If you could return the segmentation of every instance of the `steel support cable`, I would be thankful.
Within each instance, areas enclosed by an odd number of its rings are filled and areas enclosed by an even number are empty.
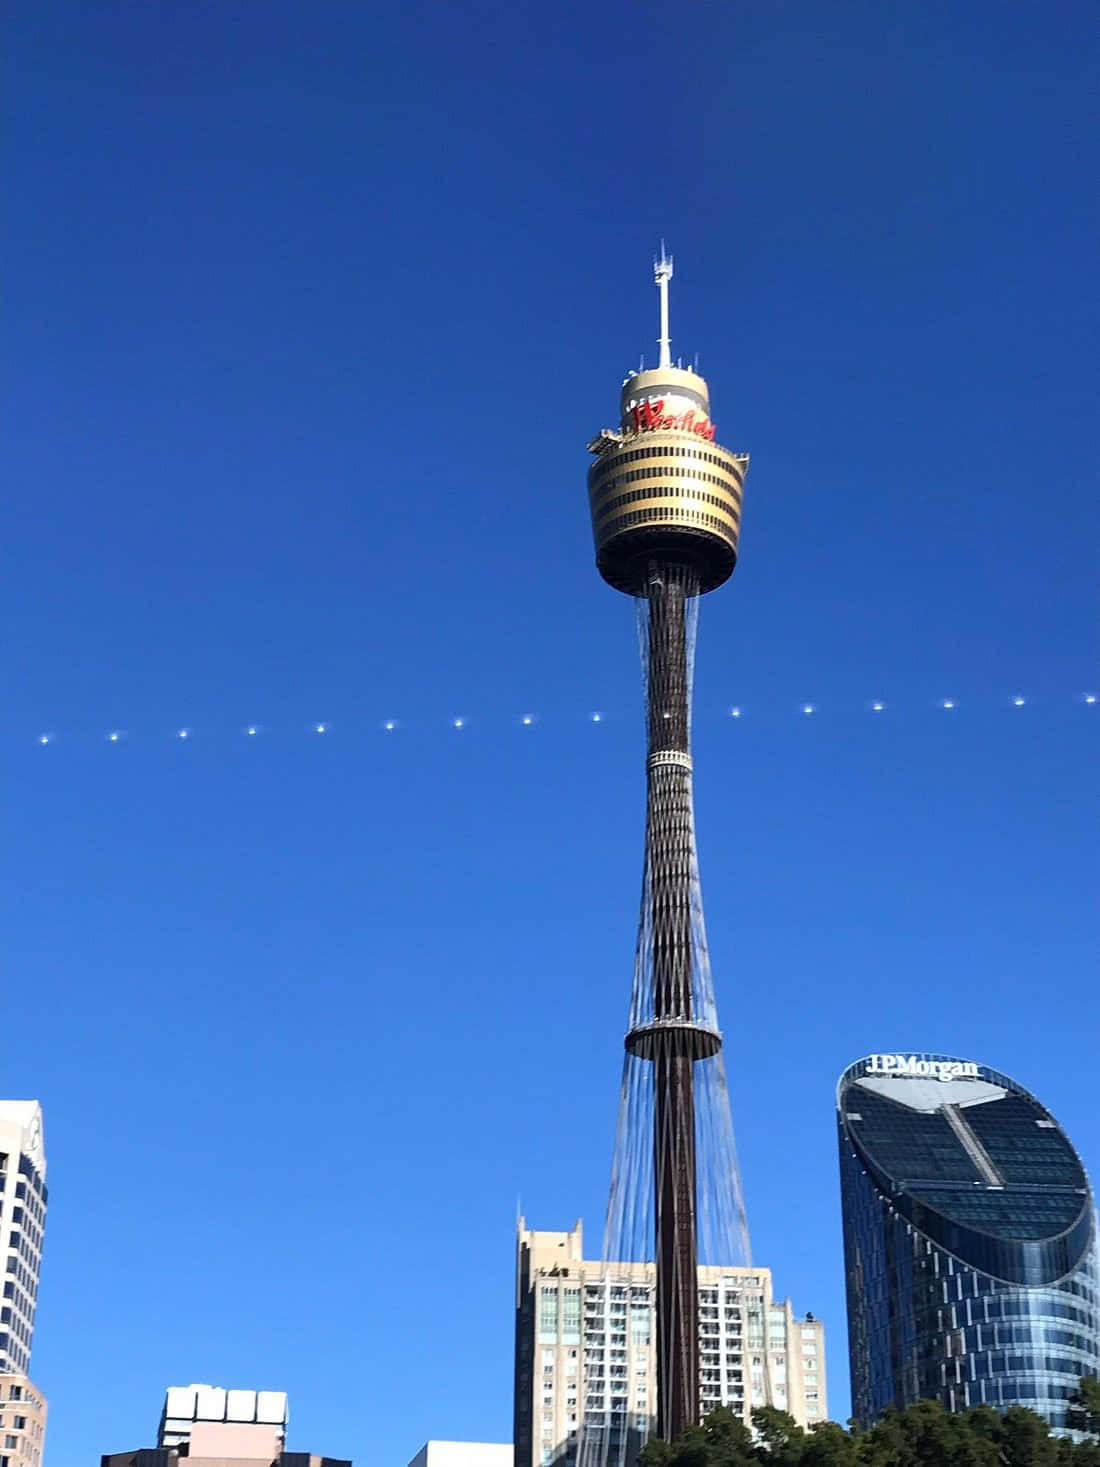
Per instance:
[[[699,1417],[697,1266],[702,1263],[728,1267],[749,1264],[751,1256],[707,943],[695,842],[690,744],[691,693],[698,610],[698,583],[689,567],[653,564],[645,593],[637,598],[647,725],[647,802],[645,856],[628,1034],[603,1249],[605,1278],[632,1276],[627,1265],[656,1260],[656,1380],[660,1425],[667,1434]],[[623,1467],[649,1433],[628,1428],[637,1408],[629,1399],[623,1418],[614,1418],[603,1390],[602,1422],[581,1419],[580,1467]]]

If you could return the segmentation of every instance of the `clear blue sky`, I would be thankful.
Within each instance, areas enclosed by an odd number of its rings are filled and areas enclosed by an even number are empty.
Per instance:
[[[401,1467],[427,1437],[510,1439],[512,1240],[517,1193],[533,1226],[599,1225],[606,1192],[641,864],[642,730],[632,606],[596,578],[585,510],[586,439],[613,416],[620,380],[658,334],[648,261],[662,235],[674,249],[673,347],[702,357],[722,442],[752,454],[740,570],[702,609],[696,759],[703,880],[755,1249],[783,1291],[827,1321],[833,1415],[848,1410],[833,1107],[838,1072],[868,1050],[931,1048],[998,1065],[1038,1091],[1097,1170],[1094,848],[1095,667],[1096,13],[1092,4],[755,0],[700,5],[170,4],[36,0],[7,14],[7,705],[6,974],[0,1091],[44,1102],[52,1200],[33,1371],[52,1399],[48,1467],[75,1467],[151,1440],[164,1386],[196,1380],[290,1391],[293,1447]]]

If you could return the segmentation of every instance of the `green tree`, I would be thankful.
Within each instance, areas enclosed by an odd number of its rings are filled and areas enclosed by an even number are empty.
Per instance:
[[[777,1408],[769,1406],[756,1409],[752,1412],[753,1431],[757,1456],[757,1460],[773,1464],[777,1467],[799,1467],[804,1460],[806,1434],[790,1414]]]
[[[1068,1424],[1072,1429],[1100,1437],[1100,1379],[1093,1377],[1083,1377],[1078,1389],[1070,1399],[1068,1417]]]
[[[996,1448],[1003,1467],[1060,1467],[1059,1440],[1051,1436],[1048,1425],[1032,1411],[1015,1406],[1001,1413],[986,1406],[973,1409],[962,1418],[975,1438],[991,1443]]]
[[[965,1416],[951,1413],[939,1401],[921,1400],[902,1410],[891,1410],[860,1439],[860,1460],[872,1467],[1002,1467],[995,1444],[973,1433]]]
[[[826,1421],[815,1426],[806,1438],[799,1467],[860,1467],[864,1459],[860,1457],[860,1437],[846,1430],[837,1423]]]
[[[1100,1443],[1053,1436],[1043,1419],[1021,1406],[998,1411],[986,1406],[955,1414],[936,1401],[922,1400],[904,1409],[890,1411],[868,1432],[851,1432],[829,1421],[803,1431],[790,1415],[771,1406],[753,1411],[751,1430],[727,1407],[715,1411],[673,1443],[652,1439],[640,1455],[640,1467],[800,1467],[1100,1467]],[[1086,1378],[1072,1400],[1070,1422],[1075,1430],[1100,1434],[1100,1382]]]
[[[691,1427],[672,1444],[655,1438],[650,1440],[640,1454],[640,1467],[754,1467],[758,1461],[753,1436],[740,1417],[727,1408],[720,1408],[708,1414],[700,1424]]]

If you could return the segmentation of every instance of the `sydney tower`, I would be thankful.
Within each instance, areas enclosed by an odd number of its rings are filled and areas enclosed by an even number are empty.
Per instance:
[[[641,630],[647,717],[647,799],[644,878],[630,1027],[626,1037],[625,1106],[630,1088],[648,1096],[639,1162],[646,1194],[630,1204],[644,1212],[656,1269],[657,1429],[666,1440],[678,1435],[699,1416],[697,1271],[701,1198],[712,1196],[715,1184],[701,1172],[716,1162],[707,1154],[699,1101],[703,1070],[717,1065],[728,1117],[721,1046],[706,949],[695,844],[690,734],[692,666],[698,598],[728,580],[737,560],[743,485],[749,459],[716,443],[707,383],[697,372],[671,363],[667,297],[673,262],[663,254],[654,267],[662,314],[658,366],[629,376],[622,387],[620,427],[604,430],[588,445],[595,458],[587,477],[598,570],[610,586],[637,599]]]

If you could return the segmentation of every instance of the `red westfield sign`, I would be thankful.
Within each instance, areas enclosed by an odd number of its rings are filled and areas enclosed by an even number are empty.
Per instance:
[[[665,413],[665,400],[660,399],[641,403],[630,410],[635,431],[661,429],[691,432],[708,440],[714,440],[715,428],[710,419],[703,413],[690,410],[678,413]]]

